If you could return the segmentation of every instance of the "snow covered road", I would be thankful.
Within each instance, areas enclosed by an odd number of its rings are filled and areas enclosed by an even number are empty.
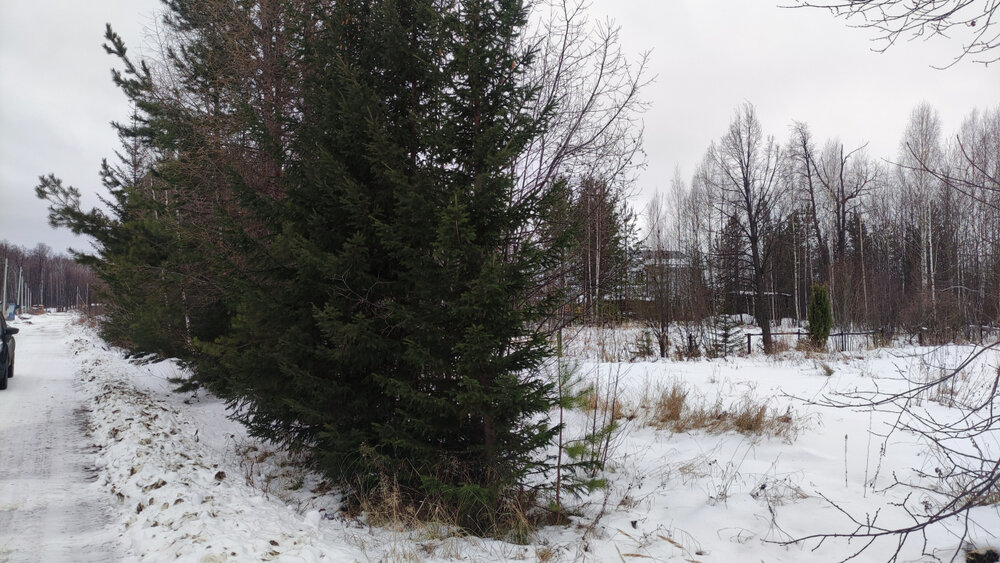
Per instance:
[[[17,369],[8,389],[0,394],[0,561],[110,561],[118,558],[115,510],[106,493],[96,481],[96,453],[88,436],[86,400],[77,380],[78,372],[68,343],[66,318],[62,315],[41,315],[30,320],[14,323],[22,330],[17,337]]]

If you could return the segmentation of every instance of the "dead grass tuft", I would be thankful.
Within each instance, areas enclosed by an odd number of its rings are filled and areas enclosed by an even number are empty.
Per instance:
[[[492,508],[464,505],[441,494],[407,488],[375,458],[370,458],[377,480],[353,487],[345,503],[344,515],[357,519],[367,525],[418,538],[425,542],[440,543],[473,536],[494,538],[520,545],[527,545],[538,528],[551,522],[551,512],[540,505],[537,491],[526,489],[512,489],[504,492]]]
[[[87,312],[83,312],[80,314],[71,322],[76,325],[81,325],[91,329],[96,329],[99,324],[97,316],[85,314]]]
[[[595,391],[591,391],[586,397],[585,411],[593,413],[599,413],[606,416],[610,414],[611,420],[616,422],[624,420],[631,421],[636,418],[635,408],[619,397],[613,396],[609,393],[599,393]]]
[[[669,423],[681,421],[680,420],[683,413],[688,391],[678,384],[674,384],[669,390],[662,393],[660,399],[653,404],[653,420],[659,425],[665,425]]]
[[[739,432],[743,434],[756,434],[763,433],[765,425],[767,421],[767,414],[768,410],[766,404],[762,403],[757,403],[745,396],[738,405],[733,410],[730,415],[733,427]]]
[[[557,551],[553,546],[535,546],[535,554],[536,558],[539,563],[547,563],[556,559]]]
[[[289,491],[298,490],[304,485],[308,471],[308,463],[306,453],[283,450],[250,439],[233,441],[231,448],[241,469],[246,484],[260,491],[266,496],[273,494],[287,501]],[[328,488],[317,494],[328,492]]]
[[[604,396],[599,396],[597,393],[591,392],[587,394],[586,399],[585,410],[589,412],[608,412],[613,409],[618,410],[617,406],[614,403],[614,401]],[[616,412],[611,415],[616,418],[615,416]]]
[[[798,351],[816,354],[821,354],[825,352],[825,348],[822,348],[816,345],[812,340],[807,337],[798,339],[795,345],[795,350]]]
[[[646,423],[657,428],[680,432],[701,430],[717,434],[731,431],[750,436],[761,435],[792,440],[796,437],[800,426],[799,421],[793,419],[791,411],[780,413],[768,407],[767,401],[755,397],[749,389],[734,403],[727,405],[720,396],[712,402],[705,401],[682,383],[676,380],[668,389],[661,391],[658,398],[651,401],[647,400],[642,404],[652,405],[647,410]]]

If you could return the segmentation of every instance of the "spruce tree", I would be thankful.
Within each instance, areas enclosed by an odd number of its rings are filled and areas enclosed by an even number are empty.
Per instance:
[[[532,119],[527,110],[535,94],[520,79],[531,58],[517,51],[518,35],[525,24],[526,13],[520,2],[468,0],[449,13],[447,20],[452,56],[444,70],[451,82],[446,89],[442,152],[446,165],[439,168],[445,203],[438,211],[430,258],[419,265],[420,316],[430,321],[431,330],[414,331],[420,350],[440,350],[433,371],[426,372],[428,382],[413,390],[443,402],[442,418],[434,417],[436,441],[445,446],[436,453],[448,464],[423,479],[465,504],[474,499],[477,511],[496,505],[500,492],[522,481],[531,464],[531,454],[551,441],[553,430],[537,417],[554,405],[551,385],[534,374],[548,351],[544,337],[535,328],[553,302],[530,300],[539,275],[557,254],[526,235],[532,225],[545,221],[550,194],[516,194],[511,164],[544,124]],[[401,419],[395,428],[409,428]],[[424,372],[426,365],[412,366]]]
[[[459,522],[488,533],[508,493],[539,467],[534,456],[555,434],[543,416],[556,402],[551,385],[537,374],[548,349],[538,323],[556,300],[536,294],[539,273],[559,256],[559,248],[544,247],[530,235],[532,226],[545,223],[556,189],[517,195],[511,163],[544,125],[528,115],[534,94],[520,79],[531,58],[516,47],[526,17],[521,3],[468,1],[449,6],[427,1],[375,1],[336,6],[302,56],[318,62],[304,87],[305,112],[281,212],[281,227],[271,252],[271,287],[264,292],[246,291],[228,334],[202,347],[219,360],[220,378],[229,381],[246,423],[259,435],[310,447],[320,467],[368,494],[387,477],[414,503],[432,497],[454,509]],[[260,341],[260,328],[266,327],[271,344]]]
[[[739,330],[740,324],[735,319],[733,315],[716,315],[712,321],[712,331],[713,341],[710,353],[711,357],[725,357],[738,354],[743,348],[743,344],[742,331]]]
[[[832,310],[826,285],[814,284],[812,287],[807,312],[809,334],[811,343],[819,349],[825,349],[832,326]]]

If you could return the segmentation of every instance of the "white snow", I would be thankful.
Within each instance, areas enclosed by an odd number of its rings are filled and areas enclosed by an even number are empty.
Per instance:
[[[890,412],[822,407],[803,401],[858,390],[907,388],[899,373],[928,378],[938,372],[925,364],[955,365],[970,348],[882,350],[810,358],[792,351],[775,360],[761,356],[710,361],[602,362],[599,357],[624,358],[628,354],[593,354],[572,345],[581,378],[604,385],[616,380],[630,417],[614,440],[607,473],[609,486],[571,504],[577,514],[572,525],[543,528],[528,546],[440,533],[440,529],[377,528],[340,514],[338,494],[318,476],[301,469],[292,456],[247,437],[241,426],[227,419],[224,404],[204,392],[177,394],[169,379],[186,375],[173,361],[138,365],[102,342],[72,314],[48,314],[18,320],[17,375],[0,395],[0,561],[262,561],[509,561],[836,561],[851,555],[864,544],[839,540],[782,545],[783,541],[816,533],[849,532],[854,528],[839,507],[860,519],[879,511],[880,522],[907,524],[906,514],[899,506],[909,491],[889,484],[917,478],[917,469],[932,472],[939,459],[913,435],[897,431],[883,438],[895,416]],[[710,403],[718,399],[727,405],[749,395],[769,402],[772,410],[790,415],[798,431],[785,438],[660,430],[644,424],[642,403],[678,381]],[[901,561],[921,560],[922,547],[946,561],[958,550],[963,521],[929,528],[926,548],[918,536],[904,546]],[[994,506],[975,509],[968,539],[979,546],[999,543],[1000,514]],[[1000,356],[991,353],[972,368],[959,393],[981,391],[977,378],[995,374]],[[895,542],[878,542],[856,560],[885,561],[893,554]],[[909,497],[907,507],[935,506],[944,496],[932,491]],[[931,399],[915,407],[945,418],[959,412]],[[995,429],[977,440],[986,452],[1000,452]],[[580,432],[584,415],[569,412],[570,432]]]

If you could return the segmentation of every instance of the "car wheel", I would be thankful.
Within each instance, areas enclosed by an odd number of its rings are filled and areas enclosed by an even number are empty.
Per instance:
[[[12,362],[9,367],[8,369],[7,376],[8,379],[14,377],[14,363]]]
[[[8,368],[4,364],[4,368],[0,370],[0,390],[5,390],[7,387]]]

